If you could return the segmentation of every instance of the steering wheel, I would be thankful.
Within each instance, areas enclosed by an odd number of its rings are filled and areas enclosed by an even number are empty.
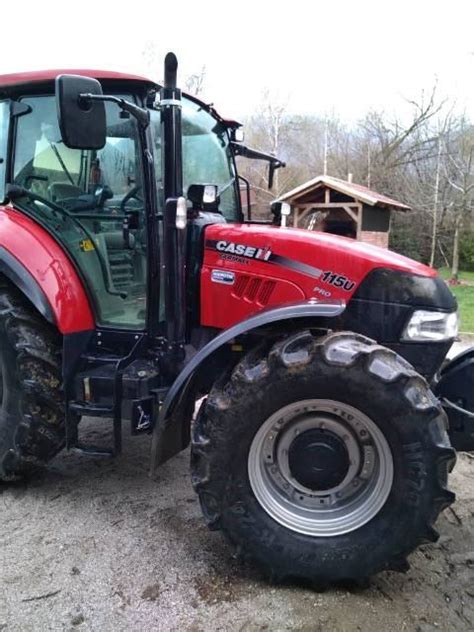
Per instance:
[[[120,211],[125,214],[126,210],[125,208],[128,201],[132,199],[138,200],[139,202],[143,202],[143,198],[137,193],[142,189],[141,185],[136,185],[126,193],[120,203]]]

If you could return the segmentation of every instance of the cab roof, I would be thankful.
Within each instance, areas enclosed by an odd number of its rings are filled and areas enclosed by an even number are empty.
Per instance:
[[[23,72],[0,75],[0,91],[8,94],[15,93],[16,91],[24,93],[26,88],[31,85],[40,84],[47,84],[54,81],[59,75],[66,74],[79,75],[107,81],[119,82],[124,81],[132,81],[141,84],[147,88],[159,88],[158,84],[148,78],[137,75],[106,70],[88,69],[72,69],[54,69]],[[231,128],[234,127],[240,127],[241,123],[230,118],[223,117],[217,112],[213,106],[205,103],[198,98],[188,94],[182,93],[201,105],[207,110],[211,112],[226,125]]]
[[[48,70],[31,71],[0,75],[0,88],[13,88],[16,86],[24,86],[29,84],[53,82],[59,74],[74,74],[94,78],[100,80],[125,81],[135,81],[155,85],[154,82],[146,78],[136,75],[111,71],[88,69],[52,69]]]

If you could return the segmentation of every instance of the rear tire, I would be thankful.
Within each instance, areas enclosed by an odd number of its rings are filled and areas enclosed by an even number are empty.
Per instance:
[[[0,408],[0,480],[6,481],[19,479],[43,466],[61,450],[65,443],[65,407],[62,387],[61,360],[62,339],[57,330],[43,319],[37,311],[17,289],[8,284],[1,284],[0,289],[0,360],[2,392]]]
[[[361,581],[384,569],[403,571],[408,569],[407,555],[422,543],[435,541],[438,535],[432,526],[441,510],[454,501],[454,495],[446,489],[448,471],[454,466],[455,454],[446,435],[446,416],[425,381],[402,357],[362,336],[341,331],[316,340],[309,332],[298,332],[271,346],[253,350],[226,376],[216,383],[198,415],[193,431],[192,450],[192,480],[210,529],[221,529],[243,556],[252,559],[273,579],[295,579],[320,584],[350,580]],[[287,437],[294,430],[309,438],[306,444]],[[316,449],[320,466],[326,458],[327,469],[302,466],[314,462]],[[358,485],[363,492],[353,491]]]

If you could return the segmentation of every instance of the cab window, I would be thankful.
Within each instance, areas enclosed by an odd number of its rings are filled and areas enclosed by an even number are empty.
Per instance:
[[[135,120],[121,118],[119,109],[113,104],[106,104],[106,145],[99,151],[69,149],[62,142],[58,124],[55,98],[51,96],[25,98],[21,101],[29,106],[29,112],[18,118],[14,163],[14,183],[30,191],[32,195],[23,197],[21,204],[53,233],[75,260],[85,277],[95,304],[97,318],[99,325],[139,329],[144,328],[146,309],[146,228],[143,198],[141,154]],[[134,217],[133,226],[126,234],[123,229],[123,222],[131,213]]]
[[[240,209],[237,196],[236,177],[230,152],[228,135],[225,127],[198,104],[183,96],[182,105],[183,190],[185,194],[190,184],[215,184],[219,187],[220,203],[220,210],[226,219],[231,222],[240,221]],[[151,114],[152,130],[155,142],[155,168],[159,190],[161,182],[161,141],[160,112],[152,109]]]
[[[8,136],[8,132],[10,109],[10,101],[0,101],[0,201],[4,201],[5,197],[5,177],[7,157]]]

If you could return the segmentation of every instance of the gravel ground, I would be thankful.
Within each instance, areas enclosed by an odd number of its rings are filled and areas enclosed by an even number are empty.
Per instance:
[[[437,544],[424,546],[411,557],[412,570],[406,575],[385,572],[376,577],[369,589],[353,591],[333,589],[321,594],[296,586],[271,586],[264,582],[256,570],[237,565],[221,536],[206,529],[188,477],[188,452],[181,454],[160,469],[158,481],[151,481],[147,475],[149,437],[129,441],[122,456],[115,460],[93,460],[65,453],[58,457],[44,476],[28,483],[0,487],[1,572],[0,583],[0,631],[78,630],[312,630],[421,630],[474,630],[474,459],[461,454],[450,482],[459,497],[454,507],[445,511],[437,525],[442,535]],[[102,421],[87,420],[85,424],[90,440],[103,439]]]
[[[161,468],[156,482],[147,477],[150,437],[130,439],[120,459],[95,460],[63,452],[44,475],[26,484],[0,485],[0,631],[95,630],[103,632],[125,630],[249,630],[361,630],[369,632],[412,630],[427,632],[438,630],[474,630],[474,461],[472,455],[460,454],[449,484],[457,494],[457,502],[439,518],[437,527],[442,536],[437,544],[424,546],[411,556],[411,570],[405,575],[386,572],[374,578],[368,590],[332,589],[320,594],[298,586],[272,586],[266,583],[255,569],[237,564],[222,537],[206,529],[188,475],[189,452],[183,453]],[[99,443],[106,438],[107,421],[89,419],[82,423],[89,442]]]

